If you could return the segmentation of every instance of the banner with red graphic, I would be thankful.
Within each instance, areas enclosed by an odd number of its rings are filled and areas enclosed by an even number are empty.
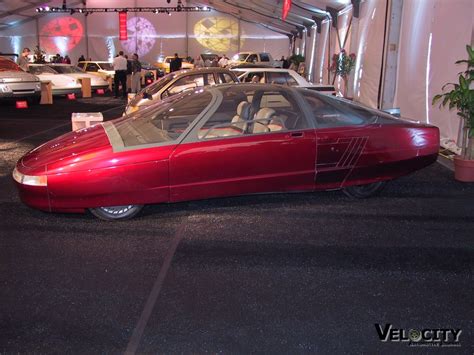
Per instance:
[[[290,10],[292,2],[292,0],[285,0],[283,1],[282,14],[282,19],[285,20]]]
[[[127,28],[127,12],[120,12],[119,15],[119,40],[126,40],[128,39]]]

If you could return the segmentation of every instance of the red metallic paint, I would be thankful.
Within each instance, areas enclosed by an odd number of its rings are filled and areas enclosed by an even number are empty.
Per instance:
[[[293,191],[312,191],[316,189],[332,189],[352,185],[392,179],[419,169],[435,161],[439,146],[439,131],[436,127],[413,124],[405,121],[396,124],[357,126],[338,128],[310,129],[291,132],[278,132],[189,143],[117,152],[113,151],[102,126],[69,133],[45,144],[29,153],[18,162],[17,167],[20,173],[32,175],[48,175],[48,187],[36,187],[17,184],[22,201],[29,206],[48,211],[81,212],[88,208],[115,205],[160,203],[255,193]]]
[[[171,202],[253,193],[314,190],[315,162],[315,134],[313,129],[301,131],[255,135],[205,141],[179,145],[170,158]]]

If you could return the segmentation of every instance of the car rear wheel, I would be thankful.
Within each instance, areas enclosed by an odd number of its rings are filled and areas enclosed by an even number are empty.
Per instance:
[[[382,190],[386,183],[385,181],[378,182],[362,185],[356,185],[347,187],[342,190],[348,196],[354,198],[360,198],[358,199],[367,198],[373,196],[377,194]]]
[[[95,216],[100,219],[109,221],[118,220],[124,220],[132,218],[138,214],[142,209],[144,205],[125,205],[121,206],[114,206],[93,208],[89,209],[91,213]]]

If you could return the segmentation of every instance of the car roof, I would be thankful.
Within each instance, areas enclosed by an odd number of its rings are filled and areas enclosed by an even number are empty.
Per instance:
[[[245,68],[241,68],[235,67],[237,68],[233,68],[230,70],[241,72],[263,72],[261,71],[270,72],[282,72],[293,73],[297,74],[297,72],[291,69],[278,68],[270,67],[257,67]]]
[[[226,68],[216,67],[205,67],[203,68],[183,69],[173,72],[179,75],[186,73],[204,72],[206,73],[217,72],[228,73],[232,71]]]
[[[242,64],[231,65],[230,68],[233,69],[241,69],[258,68],[275,68],[270,65],[261,64],[245,63],[240,63]]]
[[[97,61],[91,60],[93,61],[81,61],[78,63],[107,63],[112,64],[112,62],[106,61]]]

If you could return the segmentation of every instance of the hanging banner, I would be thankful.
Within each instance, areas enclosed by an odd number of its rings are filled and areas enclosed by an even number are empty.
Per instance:
[[[127,12],[119,12],[119,40],[126,40],[128,39],[127,28]]]
[[[285,0],[283,1],[282,14],[282,19],[285,20],[290,10],[292,2],[292,0]]]

